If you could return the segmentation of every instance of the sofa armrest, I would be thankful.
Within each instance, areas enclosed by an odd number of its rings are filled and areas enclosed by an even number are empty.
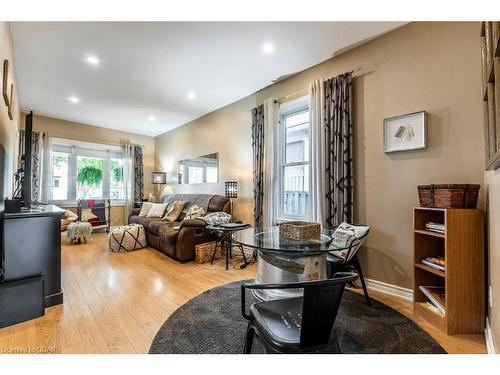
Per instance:
[[[137,215],[135,216],[139,215],[139,214],[141,210],[141,208],[134,208],[130,211],[129,216]]]
[[[207,224],[205,221],[204,221],[200,219],[185,219],[187,220],[183,220],[180,225],[180,228],[189,227],[198,227],[202,228],[208,225]]]

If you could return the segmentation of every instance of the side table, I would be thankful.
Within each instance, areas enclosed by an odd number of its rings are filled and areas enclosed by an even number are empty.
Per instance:
[[[222,249],[225,249],[225,264],[226,270],[228,270],[229,260],[232,254],[231,255],[233,244],[233,233],[242,230],[249,228],[251,226],[248,224],[227,223],[229,224],[211,225],[207,225],[206,229],[220,232],[222,235],[221,245],[220,245]],[[241,250],[245,264],[241,267],[244,268],[250,263],[246,259],[243,247],[240,245],[238,245]],[[216,245],[212,258],[211,263],[212,265],[214,260],[218,245]]]

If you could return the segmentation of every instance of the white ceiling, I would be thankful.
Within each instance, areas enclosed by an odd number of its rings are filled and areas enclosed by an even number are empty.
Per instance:
[[[46,116],[152,136],[165,132],[242,98],[269,85],[277,78],[301,71],[332,57],[335,53],[401,26],[402,22],[288,22],[284,23],[160,22],[64,22],[12,22],[11,26],[14,48],[18,87],[22,109]],[[97,66],[90,66],[84,59],[90,54],[97,56],[101,63]],[[275,48],[273,53],[264,55],[262,47],[265,42],[271,42]],[[68,101],[69,96],[77,96],[81,101],[75,104]],[[189,99],[187,95],[191,91],[197,94],[195,99]],[[148,120],[153,115],[156,121]]]

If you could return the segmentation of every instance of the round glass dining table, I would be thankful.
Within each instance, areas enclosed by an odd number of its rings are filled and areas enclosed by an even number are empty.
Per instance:
[[[238,232],[234,240],[241,245],[255,249],[258,255],[256,283],[286,283],[302,281],[323,279],[327,278],[326,253],[348,251],[354,244],[344,247],[336,246],[332,241],[333,229],[322,229],[319,239],[302,241],[280,238],[279,226],[260,228],[250,228]],[[267,300],[294,297],[302,295],[302,289],[286,289],[278,290],[265,289],[261,290],[253,290],[255,296],[261,300]]]

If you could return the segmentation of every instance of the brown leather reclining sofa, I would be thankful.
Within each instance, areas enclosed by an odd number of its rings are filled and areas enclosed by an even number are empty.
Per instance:
[[[207,224],[202,219],[191,219],[183,220],[187,212],[191,206],[196,205],[204,207],[206,213],[218,212],[222,211],[230,213],[230,200],[220,195],[196,194],[172,194],[166,195],[162,198],[163,202],[169,204],[175,201],[185,201],[187,202],[182,212],[176,222],[169,222],[160,218],[138,217],[139,209],[135,209],[129,217],[129,224],[135,223],[143,225],[145,229],[148,245],[172,257],[182,261],[192,260],[195,256],[195,246],[198,244],[212,241],[216,239],[215,234],[208,232],[204,228]]]

